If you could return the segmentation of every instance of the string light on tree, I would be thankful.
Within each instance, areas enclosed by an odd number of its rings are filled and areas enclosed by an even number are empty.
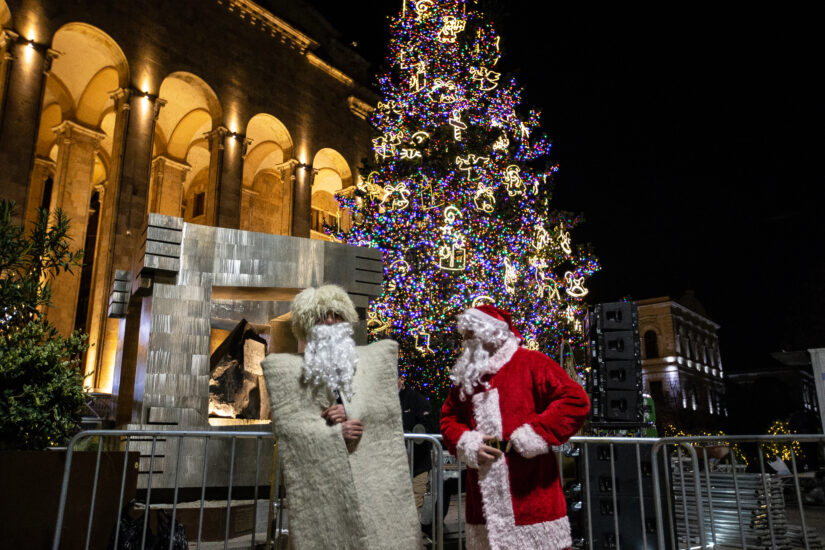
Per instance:
[[[512,312],[519,330],[530,337],[525,344],[554,356],[561,340],[582,346],[579,317],[587,291],[584,284],[599,266],[589,247],[572,240],[581,217],[551,207],[552,177],[557,168],[550,157],[551,142],[541,131],[538,112],[521,107],[521,91],[514,80],[495,70],[502,54],[500,40],[490,19],[474,0],[405,0],[398,16],[391,21],[389,51],[385,70],[379,77],[381,100],[372,115],[374,155],[365,161],[366,182],[359,182],[355,192],[337,197],[343,210],[351,211],[356,222],[347,232],[330,227],[328,232],[345,243],[378,248],[384,253],[384,292],[370,303],[368,318],[370,338],[389,337],[399,341],[399,361],[410,386],[441,399],[449,387],[448,370],[459,352],[454,316],[472,305],[489,302]],[[568,271],[569,281],[559,275]]]

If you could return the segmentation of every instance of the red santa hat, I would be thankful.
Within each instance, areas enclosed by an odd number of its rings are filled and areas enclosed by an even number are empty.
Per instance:
[[[489,304],[484,304],[467,310],[459,317],[466,316],[465,318],[478,322],[486,326],[502,330],[507,329],[519,340],[523,340],[523,337],[513,323],[511,313]],[[459,328],[461,328],[461,322]]]

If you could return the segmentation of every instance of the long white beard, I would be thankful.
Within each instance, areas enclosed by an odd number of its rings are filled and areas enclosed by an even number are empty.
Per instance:
[[[483,346],[483,342],[478,338],[464,339],[462,353],[451,370],[450,377],[454,385],[459,387],[460,391],[460,397],[463,401],[469,395],[473,394],[476,387],[481,383],[481,379],[489,370],[489,362],[491,355]]]
[[[303,373],[304,381],[316,385],[325,385],[331,392],[339,391],[350,401],[353,394],[352,383],[358,359],[353,338],[353,331],[350,323],[339,323],[332,325],[317,325],[312,328],[305,350]]]

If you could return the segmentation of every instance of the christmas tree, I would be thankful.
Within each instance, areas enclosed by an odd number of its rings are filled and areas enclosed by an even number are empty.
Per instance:
[[[352,212],[353,226],[346,231],[330,231],[343,242],[382,249],[385,257],[384,293],[371,304],[367,326],[373,338],[394,337],[400,343],[400,364],[412,386],[441,399],[450,387],[448,374],[461,346],[455,330],[455,315],[471,306],[489,302],[512,312],[527,346],[558,358],[561,341],[581,344],[583,304],[588,277],[598,269],[597,261],[587,246],[573,245],[570,232],[582,218],[550,208],[552,175],[558,168],[549,161],[550,142],[539,134],[539,114],[533,111],[520,115],[520,91],[514,80],[506,81],[496,69],[501,55],[499,37],[474,0],[406,0],[400,14],[392,20],[387,69],[379,78],[382,95],[371,121],[377,133],[373,141],[373,153],[353,194],[339,198],[342,209]]]

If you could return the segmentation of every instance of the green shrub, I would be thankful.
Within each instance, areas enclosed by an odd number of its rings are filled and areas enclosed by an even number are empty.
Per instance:
[[[82,409],[87,398],[80,369],[80,361],[87,347],[87,336],[77,330],[64,339],[43,315],[52,295],[52,282],[58,274],[80,264],[83,256],[82,250],[70,251],[69,221],[58,209],[51,221],[46,210],[39,210],[37,222],[27,236],[22,225],[13,223],[14,202],[0,201],[0,449],[36,449],[64,445],[79,428]]]

